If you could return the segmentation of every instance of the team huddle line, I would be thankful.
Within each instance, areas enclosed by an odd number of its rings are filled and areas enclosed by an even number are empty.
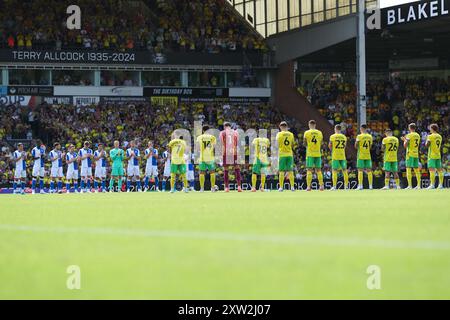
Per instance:
[[[119,193],[122,189],[123,177],[127,176],[126,189],[130,193],[133,182],[138,192],[150,190],[150,179],[154,179],[155,189],[159,192],[158,151],[150,140],[143,156],[134,141],[130,141],[127,151],[121,150],[119,141],[114,141],[114,146],[109,153],[111,164],[111,176],[107,188],[107,154],[102,143],[98,144],[98,149],[94,152],[90,147],[90,142],[86,141],[82,149],[77,152],[74,145],[69,145],[67,153],[61,151],[61,144],[55,142],[47,157],[51,161],[49,193],[63,193],[63,158],[67,164],[66,181],[66,189],[68,193],[73,183],[74,192],[91,192],[91,181],[95,192],[113,192],[116,183]],[[183,136],[174,132],[168,146],[168,150],[163,153],[164,164],[164,178],[170,178],[171,193],[176,192],[177,175],[183,183],[183,191],[188,192],[194,189],[194,166],[192,162],[192,155]],[[321,192],[325,189],[322,168],[322,153],[323,135],[321,131],[316,129],[316,122],[312,119],[309,123],[309,130],[304,133],[303,143],[306,148],[307,191],[311,191],[311,185],[315,171]],[[229,172],[234,169],[238,192],[242,192],[242,180],[238,155],[239,134],[227,121],[219,136],[222,147],[222,165],[224,169],[224,178],[225,192],[229,192]],[[278,148],[279,192],[284,191],[284,182],[287,177],[294,192],[294,136],[285,121],[279,124],[280,131],[275,138]],[[219,191],[216,185],[216,165],[215,151],[217,144],[216,136],[208,133],[209,127],[203,126],[203,134],[197,137],[199,156],[199,180],[201,193],[205,190],[206,173],[210,174],[211,192]],[[349,178],[346,159],[347,137],[343,134],[341,125],[336,125],[334,134],[330,137],[328,145],[332,156],[332,190],[337,190],[338,172],[342,172],[344,179],[344,189],[349,189]],[[364,173],[367,174],[369,189],[373,189],[373,180],[371,150],[373,145],[373,137],[368,132],[367,125],[362,125],[354,145],[357,150],[358,189],[363,190]],[[252,167],[252,192],[265,191],[266,177],[270,163],[268,153],[271,141],[267,138],[260,136],[251,141],[256,151]],[[401,139],[406,150],[406,166],[408,185],[407,189],[413,189],[413,170],[417,180],[416,189],[420,189],[421,181],[419,166],[419,149],[422,137],[416,132],[416,125],[413,123],[408,126],[409,133]],[[428,150],[428,168],[430,172],[430,190],[435,188],[436,172],[439,176],[439,188],[443,188],[444,173],[441,158],[442,137],[438,132],[439,126],[432,123],[426,142]],[[393,134],[392,130],[388,129],[382,142],[384,157],[385,185],[383,189],[390,189],[391,173],[395,181],[394,188],[401,189],[398,172],[398,153],[400,141]],[[34,161],[32,172],[32,194],[37,193],[38,182],[40,193],[44,193],[44,181],[45,175],[44,162],[46,147],[39,142],[30,153]],[[13,193],[24,193],[25,187],[27,154],[24,150],[23,144],[19,143],[17,150],[12,154],[15,164]],[[141,183],[140,159],[146,159],[144,187]],[[127,168],[126,175],[123,164],[127,159]],[[162,183],[162,190],[166,189],[166,179]]]

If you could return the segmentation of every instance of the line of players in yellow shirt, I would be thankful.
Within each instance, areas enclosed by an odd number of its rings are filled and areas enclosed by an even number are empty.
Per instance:
[[[401,139],[406,150],[406,166],[408,185],[407,189],[412,189],[413,170],[417,180],[417,185],[415,189],[421,189],[421,176],[419,162],[419,154],[421,142],[421,137],[416,131],[416,124],[412,123],[408,126],[409,133]],[[430,125],[430,131],[425,144],[428,149],[428,161],[427,165],[430,173],[430,185],[428,189],[435,189],[436,172],[439,176],[439,183],[438,188],[443,189],[444,173],[441,157],[442,137],[438,132],[439,128],[437,124]],[[395,187],[401,190],[398,172],[398,161],[399,139],[393,135],[392,130],[387,129],[385,133],[386,137],[382,141],[384,157],[385,185],[383,189],[389,189],[390,175],[393,174],[395,179]]]
[[[304,133],[303,144],[306,148],[307,191],[311,191],[313,173],[316,173],[320,190],[324,191],[324,182],[322,170],[322,155],[323,135],[321,131],[316,129],[316,122],[312,119],[309,123],[309,130]],[[278,146],[279,192],[284,191],[286,175],[290,182],[291,190],[295,192],[294,181],[294,159],[295,139],[286,122],[282,122],[279,126],[280,130],[276,138]],[[336,125],[334,134],[330,136],[329,147],[332,157],[332,176],[333,186],[331,190],[337,190],[338,174],[342,172],[344,179],[344,188],[349,189],[349,178],[346,159],[347,137],[343,134],[341,125]],[[373,145],[373,137],[367,131],[367,125],[361,125],[360,134],[356,137],[355,147],[357,151],[358,189],[363,191],[364,173],[366,173],[368,179],[369,189],[373,189],[373,179],[371,150]],[[216,168],[214,148],[217,142],[215,135],[205,134],[209,127],[204,127],[204,133],[197,138],[200,156],[199,166],[200,174],[199,178],[201,191],[204,191],[205,175],[209,171],[212,191],[218,191],[215,187],[215,172]],[[430,185],[428,189],[435,189],[436,172],[439,176],[439,188],[443,188],[444,174],[441,159],[442,136],[438,132],[438,125],[432,124],[426,142],[428,150],[428,166],[430,173]],[[416,174],[417,184],[416,189],[421,189],[421,178],[419,164],[419,151],[422,137],[416,132],[416,126],[413,122],[409,127],[409,133],[401,139],[406,150],[406,160],[408,187],[405,189],[412,189],[412,171]],[[399,139],[393,136],[392,130],[386,130],[382,145],[384,156],[385,185],[383,189],[390,189],[390,179],[392,174],[395,180],[395,188],[400,189],[400,182],[398,172],[398,161]],[[252,170],[252,191],[256,193],[258,176],[260,176],[259,190],[265,191],[266,169],[270,164],[268,153],[270,146],[270,139],[259,136],[252,141],[255,148],[255,157]],[[184,154],[187,146],[180,136],[169,143],[169,148],[171,152],[171,184],[172,192],[175,192],[176,175],[181,175],[185,186],[187,186],[186,175],[186,168]]]
[[[199,179],[201,190],[203,193],[205,184],[205,176],[208,171],[210,175],[211,189],[212,193],[217,191],[216,184],[216,176],[215,172],[216,168],[215,159],[215,148],[217,141],[216,137],[213,135],[205,133],[209,130],[209,126],[203,126],[203,134],[197,137],[197,144],[199,147],[200,160],[199,158]],[[185,153],[187,148],[187,145],[182,136],[170,141],[168,146],[171,156],[171,165],[170,169],[171,175],[171,193],[175,192],[175,186],[177,175],[181,177],[184,187],[184,191],[187,192],[188,188],[186,169]]]

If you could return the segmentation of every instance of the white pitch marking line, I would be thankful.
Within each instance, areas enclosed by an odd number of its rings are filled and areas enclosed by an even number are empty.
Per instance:
[[[52,227],[17,225],[9,225],[5,224],[0,226],[0,230],[8,231],[46,233],[73,234],[104,235],[144,237],[149,238],[179,238],[205,240],[218,240],[241,241],[263,242],[296,245],[308,244],[313,245],[338,246],[358,246],[363,247],[368,246],[373,247],[395,249],[415,249],[438,250],[450,250],[450,242],[444,241],[416,240],[411,241],[399,240],[369,239],[354,238],[302,236],[294,235],[267,235],[245,234],[218,232],[185,231],[167,230],[139,230],[108,228],[78,227]]]

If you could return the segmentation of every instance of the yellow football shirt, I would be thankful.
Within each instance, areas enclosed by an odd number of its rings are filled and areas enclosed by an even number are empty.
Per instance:
[[[421,138],[419,134],[415,132],[406,135],[406,138],[408,142],[406,153],[407,160],[411,157],[416,158],[420,157],[419,156],[419,150]]]
[[[384,156],[384,161],[387,162],[397,162],[398,160],[397,156],[399,147],[399,141],[397,137],[391,136],[392,137],[387,137],[383,139],[382,143],[385,147]]]
[[[186,164],[184,156],[185,151],[187,146],[185,141],[180,139],[175,139],[171,141],[170,140],[169,147],[171,151],[171,164],[178,164],[176,165],[182,164]]]
[[[217,140],[215,136],[208,134],[204,134],[197,137],[197,141],[200,145],[200,157],[199,161],[202,162],[213,162],[215,159],[214,149],[217,142]]]
[[[332,160],[346,160],[346,155],[345,151],[347,143],[347,138],[345,135],[341,134],[334,134],[330,137],[330,141],[332,145]]]
[[[365,133],[366,134],[362,134],[358,135],[356,141],[357,141],[358,151],[358,160],[371,160],[371,153],[370,151],[373,143],[373,139],[372,135]]]
[[[430,144],[428,150],[428,158],[431,159],[441,159],[441,155],[442,137],[440,134],[434,133],[435,134],[430,134],[427,138],[427,142],[431,143]]]
[[[265,138],[255,138],[252,143],[255,147],[255,160],[258,159],[263,163],[266,164],[269,162],[268,159],[268,151],[270,146],[270,142],[269,139]]]
[[[307,148],[306,155],[308,157],[321,157],[322,155],[321,149],[323,140],[323,136],[321,131],[315,129],[313,130],[309,130],[305,132],[304,136],[304,140],[305,140],[307,144]]]
[[[279,153],[279,157],[282,157],[293,156],[294,136],[291,132],[287,131],[282,131],[277,134],[276,139],[278,143]]]

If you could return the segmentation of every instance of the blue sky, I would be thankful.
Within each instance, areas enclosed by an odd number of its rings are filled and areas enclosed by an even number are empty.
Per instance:
[[[405,3],[409,3],[421,1],[419,0],[379,0],[381,8],[393,6],[400,5]]]

